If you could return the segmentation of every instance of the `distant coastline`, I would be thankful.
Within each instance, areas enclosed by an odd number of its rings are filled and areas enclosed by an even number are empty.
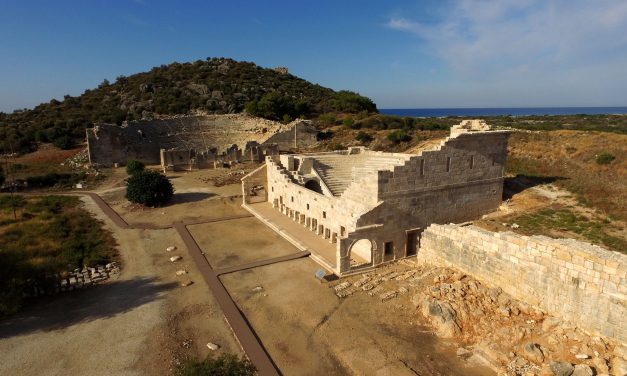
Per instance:
[[[554,115],[580,115],[578,114],[594,115],[627,114],[627,106],[623,107],[532,107],[510,108],[434,108],[430,109],[426,108],[400,109],[379,109],[380,113],[388,115],[392,115],[416,117],[435,117],[458,116],[531,116]]]

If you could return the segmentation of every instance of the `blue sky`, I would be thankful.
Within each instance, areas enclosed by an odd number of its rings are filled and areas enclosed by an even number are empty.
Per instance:
[[[159,1],[155,0],[27,1],[3,0],[0,5],[0,111],[8,112],[69,95],[77,95],[107,79],[148,70],[157,65],[223,56],[254,62],[264,67],[287,66],[291,73],[313,82],[336,89],[350,89],[370,97],[382,108],[572,106],[627,106],[627,0],[540,0],[342,1]]]

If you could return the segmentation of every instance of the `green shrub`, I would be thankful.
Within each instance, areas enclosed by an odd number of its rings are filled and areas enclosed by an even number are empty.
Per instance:
[[[147,170],[136,172],[128,178],[126,183],[127,187],[126,198],[131,202],[149,206],[156,206],[168,202],[172,197],[174,191],[172,185],[166,176],[158,172]]]
[[[45,175],[31,176],[26,178],[26,183],[29,188],[48,188],[57,186],[58,187],[70,188],[75,184],[85,179],[85,173],[76,174],[74,173],[50,173]]]
[[[196,361],[188,361],[182,364],[178,370],[177,375],[182,376],[252,376],[256,374],[256,369],[249,360],[241,358],[241,359],[232,354],[222,354],[218,357],[214,358],[210,355],[205,360],[200,362]]]
[[[601,165],[606,165],[611,163],[615,158],[615,156],[610,153],[606,152],[604,152],[599,154],[598,154],[596,158],[596,162]]]
[[[132,175],[138,172],[146,170],[145,169],[145,164],[142,162],[137,160],[131,159],[127,160],[126,169],[128,175]]]
[[[66,135],[64,135],[54,139],[53,142],[54,146],[58,147],[59,148],[65,150],[71,149],[74,145],[73,139]]]
[[[352,127],[354,123],[354,121],[352,117],[346,117],[343,121],[343,125],[347,127]]]
[[[0,215],[7,219],[0,221],[0,301],[0,316],[14,313],[21,307],[23,298],[27,292],[32,292],[34,287],[51,293],[58,281],[57,277],[59,273],[77,268],[110,262],[115,258],[115,242],[110,234],[101,228],[101,223],[96,220],[86,211],[80,208],[80,201],[77,197],[60,196],[27,197],[21,196],[0,196]],[[8,213],[14,206],[19,215],[16,219]]]
[[[359,141],[364,144],[368,144],[374,139],[373,136],[365,132],[361,131],[356,135],[355,139]]]
[[[397,130],[392,132],[387,136],[388,140],[392,141],[392,142],[397,144],[401,142],[406,142],[411,140],[411,136],[410,136],[403,130]]]

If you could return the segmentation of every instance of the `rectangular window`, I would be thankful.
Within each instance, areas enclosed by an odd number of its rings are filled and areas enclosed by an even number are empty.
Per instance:
[[[274,192],[274,187],[271,187],[271,191]]]
[[[470,169],[473,169],[474,165],[474,155],[471,155],[470,158]]]
[[[295,197],[291,196],[291,202],[294,202],[294,198]]]
[[[425,165],[425,161],[426,160],[422,159],[420,161],[420,175],[423,176],[424,176]]]
[[[310,207],[309,204],[306,204],[307,211],[308,210],[309,210]]]
[[[447,157],[446,166],[446,172],[450,172],[451,166],[451,158],[449,157]]]
[[[344,226],[341,226],[340,229],[340,236],[342,237],[346,236],[345,235],[346,230]]]
[[[326,218],[326,211],[322,211],[324,212],[321,214],[323,214],[323,218],[327,219]]]

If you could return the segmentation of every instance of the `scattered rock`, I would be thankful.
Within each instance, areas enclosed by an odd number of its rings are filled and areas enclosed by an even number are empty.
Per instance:
[[[611,362],[611,374],[614,375],[627,375],[627,360],[617,356],[614,356]]]
[[[182,288],[183,287],[187,287],[193,284],[193,281],[189,280],[191,281],[186,281],[181,283]]]
[[[530,342],[524,346],[525,357],[529,360],[539,364],[543,362],[544,360],[544,355],[541,350],[538,344]]]
[[[220,346],[211,342],[210,342],[206,345],[210,350],[214,351],[219,349],[220,347]]]
[[[573,370],[572,376],[593,376],[594,374],[593,370],[587,365],[583,364],[579,364],[574,367],[574,372]]]
[[[497,310],[498,313],[503,316],[508,317],[510,316],[510,309],[506,307],[500,306]]]
[[[550,369],[553,373],[553,375],[558,376],[570,376],[574,372],[574,368],[571,363],[560,361],[552,361],[549,365]]]
[[[578,359],[581,359],[582,360],[590,358],[590,356],[586,354],[580,353],[581,354],[577,354],[574,356]]]
[[[592,359],[592,363],[596,370],[598,374],[609,374],[609,368],[605,359],[600,357],[596,357]]]
[[[255,287],[250,291],[255,292],[259,292],[263,290],[263,287],[261,286],[257,286]]]
[[[553,317],[547,317],[542,323],[542,330],[546,332],[550,331],[550,330],[559,325],[561,321],[557,318]]]
[[[167,253],[168,252],[171,252],[177,249],[177,247],[175,246],[170,246],[166,248]]]
[[[186,270],[180,269],[182,270],[178,270],[176,273],[177,277],[178,276],[184,275],[188,273]]]
[[[513,223],[511,226],[512,229],[518,229],[520,227],[517,223]]]
[[[170,261],[173,262],[179,261],[183,258],[180,256],[172,256],[174,257],[170,257]]]

